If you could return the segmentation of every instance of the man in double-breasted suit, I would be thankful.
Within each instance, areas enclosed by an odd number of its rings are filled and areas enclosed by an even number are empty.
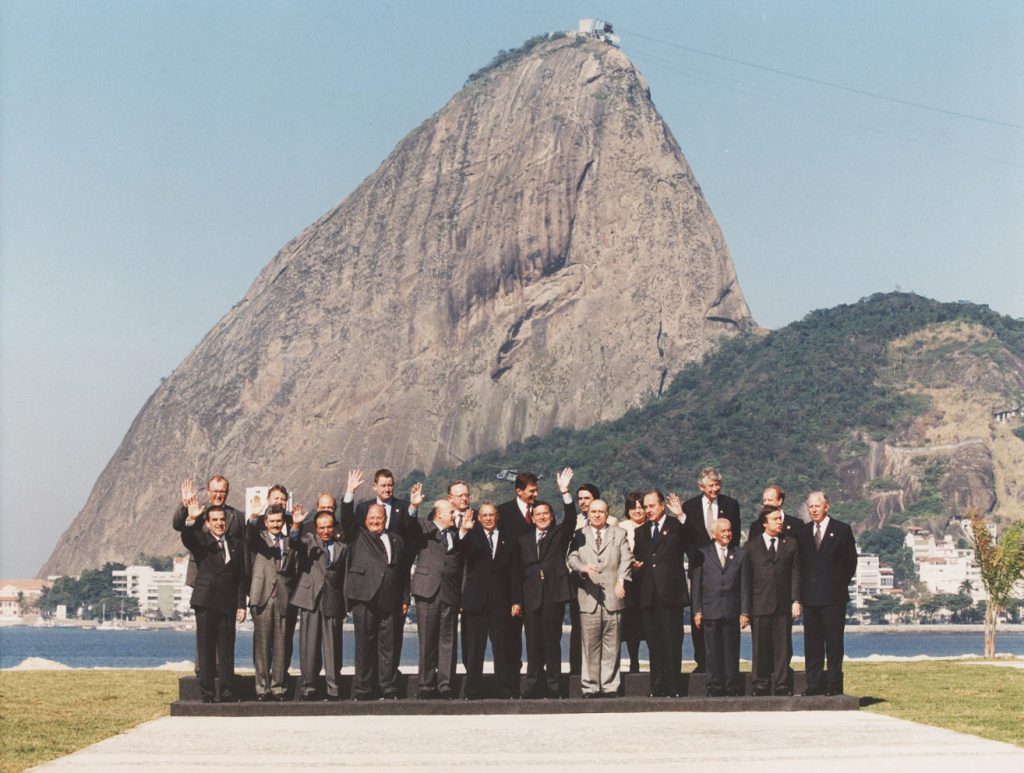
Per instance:
[[[633,600],[641,612],[642,625],[650,654],[651,696],[666,697],[678,695],[683,643],[683,609],[689,602],[684,563],[687,547],[685,526],[673,517],[666,517],[665,498],[659,490],[646,492],[642,501],[649,521],[634,531]]]
[[[417,520],[417,526],[409,531],[415,561],[410,584],[411,595],[415,601],[419,648],[419,695],[421,699],[450,698],[456,662],[456,638],[463,574],[463,558],[457,549],[459,534],[455,526],[455,511],[450,501],[446,499],[436,501],[431,512],[431,521]]]
[[[792,653],[792,623],[801,613],[801,554],[797,541],[782,534],[782,514],[777,508],[765,507],[759,513],[764,527],[762,536],[747,544],[745,551],[745,560],[749,566],[750,578],[745,606],[749,611],[749,616],[741,616],[741,627],[746,627],[748,621],[752,628],[752,692],[754,696],[792,694],[788,681],[788,671]]]
[[[284,532],[284,508],[277,504],[266,511],[261,520],[256,514],[246,523],[246,537],[252,577],[249,593],[249,603],[254,627],[253,640],[253,657],[257,701],[283,700],[286,692],[287,673],[291,652],[290,639],[293,629],[289,624],[290,599],[294,586],[295,554],[287,545],[287,536]]]
[[[582,659],[581,676],[581,690],[584,698],[606,696],[616,698],[620,681],[621,612],[625,605],[626,591],[625,584],[631,577],[633,555],[624,529],[608,526],[608,505],[604,500],[594,499],[589,504],[587,525],[575,532],[566,564],[575,574],[580,619]]]
[[[834,695],[843,693],[844,632],[849,583],[855,574],[857,565],[857,550],[850,526],[829,516],[829,501],[824,492],[818,491],[808,495],[807,506],[812,523],[806,524],[803,545],[803,578],[804,632],[807,684],[805,695]],[[826,653],[829,667],[824,671]]]
[[[342,630],[346,612],[344,589],[346,559],[348,547],[337,535],[333,498],[328,502],[321,496],[315,518],[315,529],[312,533],[305,527],[306,515],[304,510],[297,506],[293,510],[289,544],[295,556],[297,578],[292,596],[292,606],[300,610],[300,696],[302,700],[314,700],[317,696],[317,679],[322,666],[325,673],[326,699],[337,700],[340,696],[340,672],[342,664]]]
[[[745,564],[743,549],[732,545],[732,524],[727,518],[718,518],[715,527],[715,541],[700,548],[700,560],[693,573],[691,608],[693,613],[693,624],[704,633],[707,659],[707,695],[713,697],[742,695],[743,691],[739,668],[740,640],[740,616],[750,614],[744,605],[750,580],[749,565]]]
[[[727,518],[732,525],[732,547],[738,546],[740,539],[740,509],[737,500],[720,493],[722,486],[721,474],[716,468],[708,467],[701,470],[698,482],[702,494],[685,501],[683,505],[688,544],[689,576],[692,582],[693,571],[700,559],[699,550],[714,541],[715,524],[718,518]],[[704,632],[691,621],[691,630],[696,666],[694,673],[706,672]]]
[[[518,538],[522,577],[523,620],[526,637],[527,657],[526,698],[558,697],[560,693],[561,655],[561,635],[566,605],[570,598],[569,570],[565,562],[568,545],[576,528],[576,510],[568,487],[574,472],[567,467],[557,475],[557,484],[563,499],[564,519],[555,528],[552,507],[548,502],[536,501],[533,506],[533,527]]]
[[[227,533],[227,521],[224,505],[212,505],[204,509],[193,494],[187,503],[187,516],[181,532],[182,543],[189,551],[197,567],[190,604],[195,611],[197,647],[197,666],[202,702],[233,702],[235,624],[245,620],[245,581],[244,549],[241,541]]]
[[[364,525],[357,522],[353,507],[354,492],[363,482],[361,470],[354,470],[349,473],[347,489],[341,508],[341,526],[343,539],[349,547],[345,587],[345,593],[352,612],[355,630],[355,677],[353,681],[353,697],[357,700],[394,699],[398,697],[398,664],[395,652],[397,635],[409,606],[409,576],[404,540],[399,534],[385,531],[387,517],[384,505],[372,504],[368,507]]]
[[[494,667],[495,692],[498,698],[509,698],[518,693],[519,674],[510,645],[510,631],[513,619],[522,615],[522,585],[520,561],[517,541],[500,527],[497,507],[493,502],[483,501],[478,510],[479,526],[474,524],[471,510],[461,523],[458,549],[465,559],[465,578],[462,591],[462,627],[463,656],[466,673],[465,697],[470,700],[483,697],[482,672],[487,640],[491,643]]]
[[[527,471],[518,472],[514,480],[515,497],[498,505],[499,529],[518,543],[518,538],[527,532],[533,530],[533,510],[539,490],[539,479],[537,474]],[[508,650],[512,659],[512,667],[518,675],[522,670],[522,653],[524,620],[521,615],[512,618],[508,629],[509,639]],[[517,675],[513,689],[515,697],[519,697],[519,680]]]

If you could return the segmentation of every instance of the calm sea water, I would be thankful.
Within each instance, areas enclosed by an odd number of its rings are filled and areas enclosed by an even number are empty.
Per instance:
[[[191,631],[151,630],[146,631],[63,628],[1,627],[0,632],[0,668],[12,668],[30,657],[44,658],[72,667],[150,668],[194,659],[194,635]],[[880,632],[847,630],[846,653],[849,658],[865,658],[873,655],[909,657],[914,656],[946,657],[983,654],[983,635],[979,632]],[[997,635],[998,653],[1024,656],[1024,632],[1005,632]],[[239,631],[236,642],[236,664],[242,668],[252,666],[252,634],[248,631]],[[418,648],[414,625],[408,625],[402,655],[402,665],[416,667]],[[346,631],[343,644],[344,666],[354,666],[354,649],[351,631]],[[744,633],[741,646],[741,657],[750,660],[750,636]],[[803,656],[803,635],[794,634],[794,653]],[[692,659],[692,647],[688,632],[684,644],[684,658]],[[567,662],[568,634],[563,636],[563,656]],[[293,668],[298,669],[297,635]],[[646,659],[646,650],[640,655]]]

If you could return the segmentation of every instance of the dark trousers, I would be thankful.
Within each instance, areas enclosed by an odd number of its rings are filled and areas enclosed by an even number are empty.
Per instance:
[[[577,595],[577,585],[574,580],[572,586],[570,604],[570,624],[569,671],[570,675],[580,675],[582,670],[582,638],[580,610]]]
[[[418,639],[419,643],[419,691],[431,691],[450,692],[452,687],[452,678],[456,669],[456,633],[458,621],[458,607],[438,601],[435,597],[432,601],[418,597],[415,601]]]
[[[304,697],[316,694],[318,677],[322,666],[325,673],[326,691],[329,697],[338,697],[343,654],[342,645],[342,631],[343,619],[329,617],[320,610],[301,610],[302,623],[299,637],[300,655],[301,693]]]
[[[690,629],[694,654],[694,659],[696,664],[695,673],[705,673],[708,669],[705,638],[706,632],[692,623],[692,615],[691,620]]]
[[[626,645],[630,662],[629,673],[639,673],[639,654],[640,644],[643,639],[642,619],[641,610],[634,606],[627,606],[622,613],[622,638]]]
[[[399,626],[401,607],[385,608],[372,601],[368,603],[355,602],[351,605],[355,631],[355,676],[352,689],[353,697],[378,695],[389,696],[397,694],[397,671],[394,658],[395,628]]]
[[[657,696],[673,696],[679,693],[678,685],[681,670],[683,635],[683,605],[667,605],[656,602],[641,611],[642,624],[650,655],[650,675],[651,693]]]
[[[507,650],[509,659],[509,670],[516,675],[514,683],[511,687],[514,696],[518,697],[520,689],[519,682],[519,676],[522,671],[524,616],[515,617],[509,617]]]
[[[788,610],[771,614],[751,616],[752,648],[752,680],[753,688],[759,691],[766,691],[770,688],[776,693],[789,689],[788,680],[789,675],[788,670],[792,654],[792,617]]]
[[[251,614],[254,628],[253,637],[253,660],[255,672],[255,687],[257,696],[268,694],[283,695],[286,690],[287,658],[290,654],[291,648],[286,640],[288,633],[288,603],[284,601],[283,609],[279,599],[274,598],[262,607],[251,607]]]
[[[234,674],[235,613],[227,614],[212,608],[196,607],[195,615],[198,667],[198,672],[201,695],[204,700],[211,700],[216,697],[215,684],[215,674],[219,681],[220,697],[231,696]]]
[[[708,675],[707,688],[709,693],[717,693],[742,694],[742,683],[739,675],[740,627],[738,618],[730,618],[711,620],[704,618],[703,623],[703,635],[706,645],[706,657]]]
[[[536,610],[523,612],[527,651],[527,676],[526,681],[528,693],[532,695],[559,695],[561,668],[561,636],[565,610],[565,603],[546,603]]]
[[[809,606],[803,607],[805,662],[808,689],[816,691],[826,690],[839,693],[843,692],[843,678],[842,665],[844,657],[844,639],[846,604],[841,605]],[[827,653],[827,671],[824,670]]]
[[[482,673],[487,641],[490,639],[494,666],[494,678],[497,697],[508,698],[513,695],[513,681],[518,682],[518,673],[514,673],[514,659],[509,651],[510,631],[514,618],[506,611],[501,612],[484,610],[480,612],[463,612],[462,620],[463,632],[463,653],[466,676],[465,697],[478,698],[482,696]]]

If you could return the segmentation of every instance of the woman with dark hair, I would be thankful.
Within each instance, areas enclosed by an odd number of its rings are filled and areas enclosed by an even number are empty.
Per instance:
[[[630,660],[629,673],[639,673],[639,653],[640,641],[643,639],[640,610],[629,603],[630,597],[627,584],[627,605],[622,614],[622,640],[626,644]],[[642,502],[644,493],[635,491],[627,495],[625,501],[625,516],[618,525],[627,531],[627,539],[631,552],[634,548],[635,529],[648,521]]]

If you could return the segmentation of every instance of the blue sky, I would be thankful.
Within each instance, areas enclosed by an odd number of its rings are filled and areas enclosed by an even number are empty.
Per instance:
[[[445,104],[475,69],[534,34],[573,28],[582,16],[611,20],[691,164],[725,235],[754,318],[767,327],[780,327],[811,311],[897,288],[944,300],[969,299],[1015,317],[1024,317],[1024,6],[1018,2],[563,2],[59,2],[6,0],[0,7],[0,480],[7,505],[0,514],[0,577],[33,575],[74,516],[146,398],[230,307],[284,242],[337,203],[380,164],[400,138]],[[32,509],[33,529],[22,526],[24,508]]]

